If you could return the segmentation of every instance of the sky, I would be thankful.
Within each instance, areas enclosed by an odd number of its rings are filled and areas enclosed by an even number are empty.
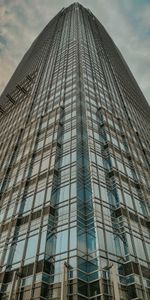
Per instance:
[[[104,26],[120,50],[140,87],[150,105],[150,0],[80,0],[77,2],[90,9]],[[66,7],[76,1],[68,0],[0,0],[0,95],[23,56],[30,46],[33,41],[50,20],[54,16],[55,16],[62,7]]]

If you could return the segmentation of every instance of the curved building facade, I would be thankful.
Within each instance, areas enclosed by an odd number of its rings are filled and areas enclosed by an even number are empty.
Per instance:
[[[50,22],[36,39],[20,63],[0,98],[0,138],[1,142],[0,157],[1,164],[0,175],[1,186],[0,199],[0,273],[1,299],[33,300],[79,300],[105,300],[150,299],[150,168],[150,108],[121,54],[104,28],[90,11],[76,2],[66,9],[62,9]]]

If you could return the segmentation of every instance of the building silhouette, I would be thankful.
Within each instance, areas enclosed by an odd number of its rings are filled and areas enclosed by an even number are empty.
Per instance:
[[[62,9],[50,22],[35,40],[17,68],[0,98],[0,135],[1,145],[0,156],[1,162],[0,177],[1,181],[0,222],[0,265],[1,299],[16,299],[21,300],[34,299],[75,300],[80,299],[103,300],[150,299],[150,220],[149,216],[150,192],[149,170],[150,152],[150,108],[121,54],[109,35],[90,10],[75,2],[66,9]]]

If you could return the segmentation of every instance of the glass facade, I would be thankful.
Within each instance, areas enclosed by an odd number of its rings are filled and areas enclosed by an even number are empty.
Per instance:
[[[90,11],[76,2],[66,9],[62,9],[50,22],[36,39],[22,60],[0,98],[0,138],[1,142],[0,157],[1,162],[0,179],[1,183],[0,220],[0,273],[1,299],[33,300],[37,299],[58,300],[87,300],[150,299],[150,183],[149,179],[150,145],[150,108],[119,51],[104,28]]]

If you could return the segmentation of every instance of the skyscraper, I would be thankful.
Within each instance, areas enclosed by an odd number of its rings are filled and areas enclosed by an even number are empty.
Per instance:
[[[1,181],[0,244],[0,265],[1,299],[14,299],[81,300],[85,299],[102,300],[150,299],[150,220],[149,215],[150,193],[149,169],[150,153],[150,108],[122,56],[109,35],[90,10],[86,9],[76,2],[66,9],[62,9],[50,22],[36,39],[22,60],[1,96],[0,103],[1,121],[0,119],[1,161],[0,177]]]

